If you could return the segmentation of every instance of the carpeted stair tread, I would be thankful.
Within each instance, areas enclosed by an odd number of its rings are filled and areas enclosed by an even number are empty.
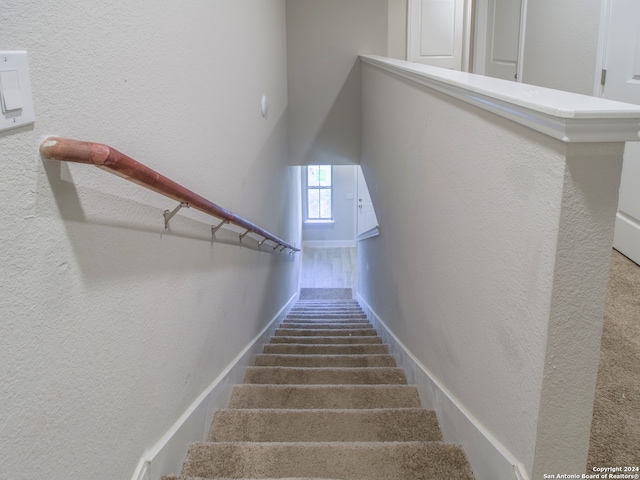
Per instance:
[[[291,309],[292,311],[311,308],[316,308],[320,309],[324,308],[331,309],[340,309],[349,308],[363,310],[359,304],[356,300],[349,300],[328,302],[324,301],[310,301],[300,301],[295,304]]]
[[[314,319],[288,319],[283,321],[281,325],[286,326],[291,323],[312,325],[323,324],[330,324],[328,325],[349,323],[355,325],[357,328],[365,324],[370,325],[369,321],[365,319],[346,319],[342,318],[328,319],[320,317]]]
[[[340,330],[347,329],[345,330],[358,329],[368,329],[373,328],[369,322],[347,323],[330,322],[328,323],[320,322],[298,323],[291,322],[287,323],[282,323],[280,326],[281,329],[295,329],[318,330],[329,329],[336,330]]]
[[[270,340],[270,344],[279,344],[283,343],[294,344],[370,344],[382,344],[382,339],[379,337],[373,337],[357,336],[353,337],[337,336],[273,336]]]
[[[359,312],[347,313],[349,312],[317,312],[313,313],[309,312],[310,313],[299,313],[291,314],[287,315],[286,320],[299,319],[312,319],[314,320],[319,318],[326,319],[359,319],[366,320],[366,314]]]
[[[399,368],[383,367],[304,367],[300,368],[294,367],[260,367],[247,367],[244,379],[244,384],[292,384],[299,385],[308,384],[323,385],[348,384],[352,385],[359,384],[373,385],[378,384],[406,384],[406,378],[403,370]]]
[[[367,355],[363,354],[355,355],[293,355],[261,354],[256,357],[256,366],[283,366],[306,367],[395,367],[396,363],[395,358],[390,355],[381,354]]]
[[[208,441],[302,442],[384,442],[407,441],[441,441],[442,437],[434,411],[417,408],[411,409],[372,409],[362,410],[344,409],[338,410],[328,409],[322,410],[242,409],[230,409],[220,410],[215,413]]]
[[[275,336],[377,336],[376,330],[372,328],[362,328],[340,329],[325,328],[323,329],[295,329],[286,327],[288,328],[280,328],[275,331]]]
[[[229,408],[247,408],[251,409],[262,408],[309,409],[363,409],[386,408],[419,408],[421,405],[416,386],[405,385],[270,385],[242,384],[233,386]]]
[[[310,315],[321,316],[326,314],[339,315],[355,315],[359,317],[365,315],[362,309],[352,308],[341,308],[337,309],[333,308],[305,308],[303,309],[291,310],[287,316],[288,317],[294,317],[300,315]]]
[[[327,355],[334,354],[343,355],[372,354],[388,354],[388,346],[381,344],[331,344],[327,345],[319,344],[304,344],[282,343],[280,344],[268,344],[264,346],[264,353],[269,354],[322,354]]]
[[[459,446],[438,442],[315,442],[303,443],[220,442],[216,443],[195,443],[190,447],[183,469],[183,475],[210,478],[221,477],[240,478],[325,477],[349,480],[472,480],[472,476],[464,454]]]
[[[343,312],[345,311],[350,312],[357,312],[362,313],[364,312],[361,307],[357,305],[307,305],[295,307],[290,310],[288,314],[292,314],[302,312],[314,312],[312,313],[328,311]]]

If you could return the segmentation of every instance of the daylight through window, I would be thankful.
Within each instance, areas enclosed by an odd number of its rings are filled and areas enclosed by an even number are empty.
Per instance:
[[[306,186],[307,188],[307,220],[332,220],[332,166],[328,165],[316,165],[314,166],[307,166]]]

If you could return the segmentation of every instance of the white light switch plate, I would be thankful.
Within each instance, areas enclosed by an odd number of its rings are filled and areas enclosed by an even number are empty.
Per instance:
[[[11,129],[34,123],[35,119],[28,64],[27,51],[0,51],[0,131]]]

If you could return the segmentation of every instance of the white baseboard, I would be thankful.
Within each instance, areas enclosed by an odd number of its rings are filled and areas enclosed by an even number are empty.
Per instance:
[[[355,239],[353,240],[304,240],[302,243],[303,247],[318,248],[345,248],[356,247],[356,243]]]
[[[472,469],[476,480],[530,480],[524,467],[462,404],[429,370],[420,363],[417,359],[395,335],[362,297],[358,294],[357,299],[367,316],[389,348],[391,354],[395,357],[399,367],[404,369],[409,383],[417,386],[423,407],[436,412],[445,441],[462,445]]]
[[[613,244],[614,248],[635,262],[640,264],[640,246],[638,240],[640,237],[640,225],[632,218],[619,212],[618,211],[616,218],[614,239]]]
[[[194,442],[201,442],[206,440],[215,410],[228,407],[233,386],[243,382],[245,370],[248,366],[253,365],[257,354],[262,353],[262,349],[298,298],[297,292],[269,323],[225,369],[212,383],[187,409],[167,432],[160,439],[154,446],[147,450],[139,462],[131,480],[159,480],[163,475],[180,474],[189,446]]]

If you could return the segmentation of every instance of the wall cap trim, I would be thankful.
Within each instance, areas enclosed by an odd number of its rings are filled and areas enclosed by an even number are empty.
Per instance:
[[[356,241],[358,242],[380,235],[380,228],[377,224],[376,226],[371,228],[360,234],[356,236]]]
[[[640,141],[640,106],[599,98],[514,82],[374,55],[361,55],[359,59],[363,62],[453,97],[566,143]]]

